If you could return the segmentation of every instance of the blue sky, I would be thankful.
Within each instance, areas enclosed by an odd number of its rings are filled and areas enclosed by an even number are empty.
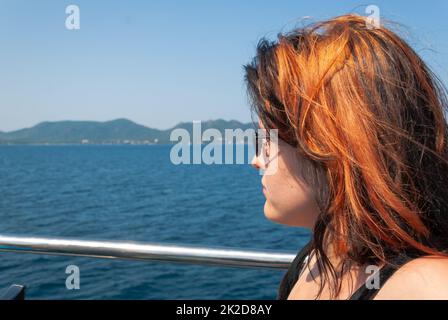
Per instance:
[[[0,1],[0,131],[8,131],[31,126],[46,120],[108,120],[124,117],[148,126],[163,129],[171,127],[181,121],[204,120],[220,118],[250,121],[250,114],[244,87],[242,65],[248,62],[254,54],[257,41],[263,36],[274,39],[277,33],[300,25],[300,18],[308,16],[315,21],[351,12],[365,14],[366,5],[377,5],[381,11],[381,17],[399,22],[405,26],[406,38],[431,66],[444,82],[448,84],[448,4],[447,0],[414,2],[408,1],[293,1],[138,1],[134,0],[124,1],[61,1],[26,1]],[[65,7],[74,3],[80,7],[81,30],[72,31],[65,29]]]

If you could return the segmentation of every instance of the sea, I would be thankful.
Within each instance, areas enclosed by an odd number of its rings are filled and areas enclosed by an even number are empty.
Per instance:
[[[294,253],[301,249],[311,236],[306,229],[281,225],[268,220],[263,213],[264,199],[260,183],[262,176],[247,163],[205,164],[174,164],[170,157],[172,145],[1,145],[0,150],[0,235],[7,235],[70,238],[93,240],[135,241],[152,243],[234,248],[238,249],[271,250]],[[137,261],[83,257],[46,255],[27,253],[0,252],[0,294],[14,283],[26,285],[26,299],[254,299],[275,299],[280,281],[286,270],[244,268],[148,261]],[[79,288],[66,288],[67,266],[78,266],[80,279]],[[251,149],[244,145],[249,158]]]

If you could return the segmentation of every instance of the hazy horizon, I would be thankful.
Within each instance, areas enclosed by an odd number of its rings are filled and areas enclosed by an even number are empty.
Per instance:
[[[190,123],[194,121],[199,121],[204,122],[222,120],[229,122],[232,121],[237,121],[243,124],[251,123],[251,120],[247,121],[242,121],[235,119],[227,119],[219,118],[202,120],[198,119],[180,121],[173,125],[169,127],[163,128],[155,127],[151,127],[129,118],[123,117],[118,117],[120,118],[115,118],[107,120],[101,121],[103,120],[86,120],[70,119],[54,120],[48,121],[50,120],[43,120],[36,123],[30,126],[11,130],[2,130],[0,127],[0,132],[4,133],[8,133],[19,130],[31,128],[41,123],[48,122],[54,123],[55,122],[63,122],[67,121],[72,122],[97,122],[102,123],[114,121],[119,120],[128,120],[138,125],[141,125],[151,129],[166,130],[173,128],[182,123]]]

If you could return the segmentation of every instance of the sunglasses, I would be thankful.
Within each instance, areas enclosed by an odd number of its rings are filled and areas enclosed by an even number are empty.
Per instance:
[[[260,157],[263,149],[265,151],[263,155],[267,158],[269,157],[269,150],[270,138],[269,134],[265,133],[268,131],[263,130],[262,134],[257,130],[255,130],[253,143],[255,147],[255,153],[256,157]]]
[[[265,151],[263,156],[264,156],[269,159],[270,150],[270,146],[271,138],[269,134],[269,131],[267,130],[262,129],[262,130],[261,134],[258,130],[255,130],[253,143],[255,147],[255,153],[257,157],[261,156],[262,150],[264,150]],[[297,143],[295,142],[287,142],[278,137],[274,137],[277,139],[275,139],[278,143],[282,143],[282,142],[292,147],[297,147]]]

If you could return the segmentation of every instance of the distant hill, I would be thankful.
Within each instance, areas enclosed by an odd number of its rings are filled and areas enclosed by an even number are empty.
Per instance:
[[[103,122],[89,121],[70,121],[42,122],[32,127],[9,132],[0,132],[0,143],[25,144],[53,144],[66,143],[70,144],[81,143],[109,144],[151,144],[153,143],[164,144],[174,143],[169,140],[171,131],[177,128],[185,128],[192,136],[192,122],[182,122],[172,128],[165,130],[161,130],[147,127],[136,123],[127,119],[117,119],[110,121]],[[224,138],[224,129],[235,129],[239,128],[243,130],[254,127],[252,123],[244,123],[234,120],[227,121],[219,119],[215,120],[201,121],[201,127],[202,131],[211,128],[219,129]]]

